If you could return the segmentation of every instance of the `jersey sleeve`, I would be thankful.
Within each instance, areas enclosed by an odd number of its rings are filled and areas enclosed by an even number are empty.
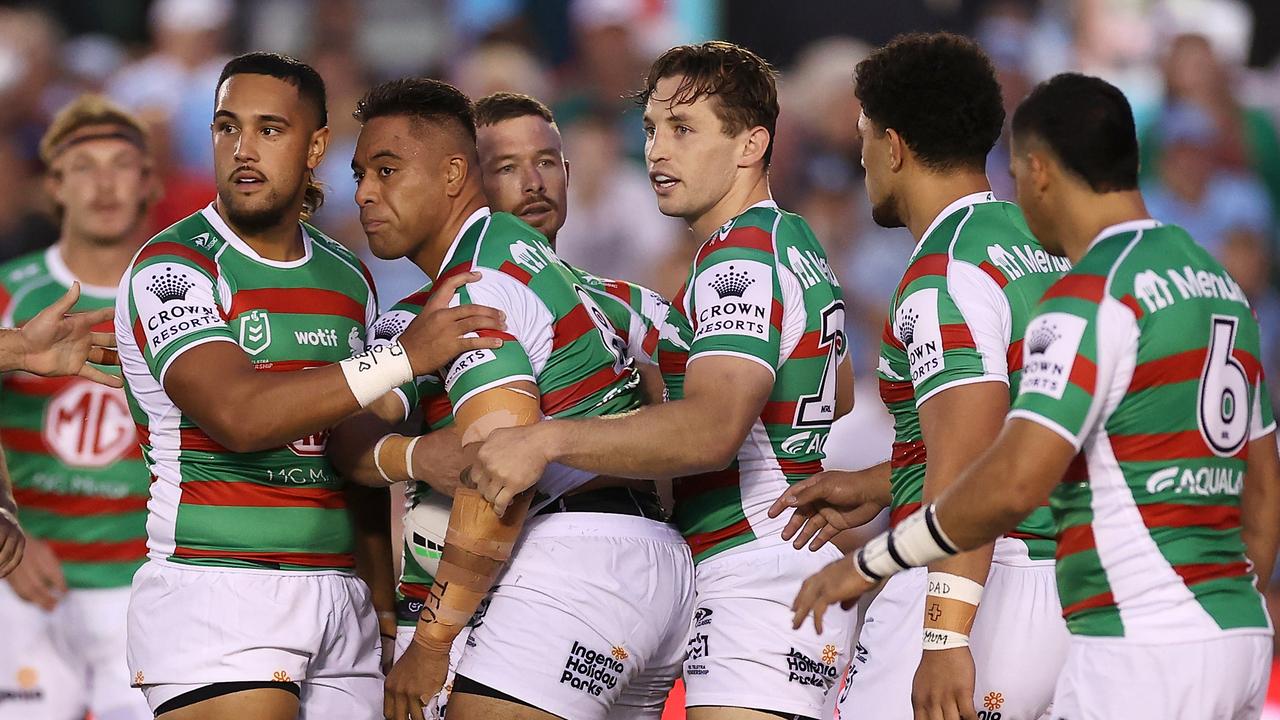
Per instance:
[[[768,236],[754,228],[731,230],[725,238],[712,240],[700,252],[688,285],[687,301],[693,336],[688,355],[690,364],[698,357],[715,356],[739,357],[759,363],[775,374],[780,363],[783,307],[778,269],[771,245],[765,247],[759,236]]]
[[[991,279],[968,263],[953,260],[948,263],[945,276],[924,276],[907,287],[895,314],[894,333],[906,348],[917,406],[943,390],[961,385],[989,381],[1009,382],[1006,357],[1011,313],[1006,299]]]
[[[1265,370],[1260,370],[1254,389],[1254,406],[1252,416],[1249,440],[1257,440],[1276,430],[1276,423],[1267,381],[1265,375]]]
[[[536,383],[537,373],[544,366],[552,348],[552,329],[554,318],[539,298],[527,286],[499,271],[484,268],[481,280],[461,287],[450,304],[475,303],[501,310],[506,316],[507,331],[479,331],[480,336],[501,338],[505,341],[500,348],[474,350],[464,353],[451,363],[445,376],[445,388],[455,411],[469,399],[480,392],[521,380]]]
[[[1019,393],[1009,417],[1020,417],[1037,423],[1057,433],[1079,450],[1085,439],[1105,417],[1109,407],[1118,403],[1125,391],[1113,392],[1112,383],[1118,367],[1127,357],[1131,366],[1137,352],[1138,328],[1131,311],[1119,302],[1108,298],[1096,303],[1069,296],[1058,296],[1045,301],[1026,329]]]
[[[182,353],[201,344],[218,341],[237,342],[222,313],[217,280],[201,263],[186,257],[162,254],[149,257],[142,256],[131,271],[127,294],[129,317],[134,335],[150,373],[162,384],[168,367]]]

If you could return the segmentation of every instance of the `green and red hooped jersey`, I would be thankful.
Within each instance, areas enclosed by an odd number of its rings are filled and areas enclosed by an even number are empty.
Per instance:
[[[59,560],[68,586],[73,589],[126,587],[146,557],[146,508],[149,480],[124,392],[80,378],[46,378],[22,372],[5,373],[0,392],[0,445],[3,445],[21,523],[27,535],[46,541]],[[58,299],[77,281],[63,260],[59,245],[0,265],[0,324],[8,328],[22,325]],[[77,312],[113,307],[117,287],[97,287],[81,283],[81,296],[73,310]],[[112,331],[110,320],[95,330]]]
[[[965,384],[993,381],[1008,385],[1011,401],[1019,389],[1024,331],[1042,295],[1070,266],[1066,260],[1048,255],[1030,233],[1017,206],[996,200],[991,192],[981,192],[959,198],[941,212],[921,238],[893,298],[883,336],[877,374],[881,397],[894,419],[895,437],[890,461],[892,494],[891,521],[895,524],[920,507],[928,458],[917,408],[937,393]],[[996,544],[993,561],[1008,565],[1050,561],[1054,558],[1054,529],[1050,510],[1046,504]]]
[[[376,317],[377,302],[371,278],[354,254],[308,225],[300,224],[304,257],[287,263],[262,258],[227,226],[211,205],[156,235],[136,256],[117,298],[115,326],[130,408],[137,426],[144,456],[153,476],[147,526],[150,558],[189,566],[244,567],[297,572],[353,569],[352,534],[340,480],[325,456],[328,430],[275,449],[249,453],[235,453],[219,445],[171,400],[164,389],[164,376],[176,357],[190,349],[209,342],[235,343],[262,373],[296,371],[338,362],[364,349],[367,330]]]
[[[1215,638],[1227,633],[1270,632],[1268,618],[1241,540],[1240,500],[1250,441],[1274,433],[1275,423],[1260,361],[1259,326],[1240,287],[1219,264],[1182,229],[1145,219],[1104,229],[1077,265],[1047,292],[1026,333],[1023,381],[1010,417],[1039,423],[1085,454],[1088,480],[1064,479],[1051,497],[1058,528],[1057,572],[1059,592],[1070,631],[1078,635],[1124,637],[1146,642],[1179,642]]]
[[[732,463],[722,470],[675,480],[675,521],[691,546],[696,562],[738,547],[780,544],[785,517],[769,519],[766,510],[791,484],[822,470],[825,443],[835,416],[837,366],[847,352],[842,293],[821,245],[800,216],[783,211],[771,200],[752,206],[727,223],[699,248],[686,284],[674,304],[681,316],[670,322],[670,341],[660,337],[658,357],[664,376],[683,375],[683,366],[701,357],[730,356],[758,363],[774,376],[771,394]],[[672,399],[682,397],[682,384],[671,383],[667,390]]]
[[[576,417],[611,414],[636,408],[641,400],[633,362],[650,362],[657,345],[656,320],[665,317],[665,300],[639,285],[596,278],[562,263],[539,233],[510,214],[481,211],[471,217],[446,255],[439,277],[479,269],[483,278],[464,287],[453,302],[477,302],[504,310],[509,331],[497,334],[507,341],[501,349],[467,352],[452,364],[443,381],[437,376],[423,376],[395,391],[404,402],[406,419],[415,407],[423,408],[423,432],[435,431],[453,422],[452,409],[477,392],[522,379],[534,381],[540,389],[543,413],[551,417]],[[399,623],[412,625],[434,580],[404,546],[402,572],[398,589]],[[395,305],[374,324],[371,343],[390,342],[400,335],[431,297],[431,283]],[[551,498],[594,476],[554,465],[539,486]],[[431,491],[421,482],[406,487],[407,506],[410,510]]]

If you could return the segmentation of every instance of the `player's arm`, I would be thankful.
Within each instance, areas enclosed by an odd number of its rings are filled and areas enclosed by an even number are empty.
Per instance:
[[[850,354],[846,353],[837,366],[836,404],[835,419],[840,419],[853,410],[855,402],[855,378]]]
[[[370,589],[372,603],[377,614],[380,635],[382,639],[384,672],[389,669],[396,631],[395,598],[396,581],[393,564],[390,520],[391,504],[390,492],[387,487],[375,488],[349,484],[343,488],[352,521],[355,541],[354,550],[357,574]]]
[[[12,491],[11,481],[2,448],[0,448],[0,578],[7,576],[15,569],[22,560],[26,539],[17,519],[17,507]]]
[[[1246,548],[1246,554],[1254,569],[1260,590],[1265,590],[1275,565],[1277,548],[1280,543],[1280,523],[1276,522],[1280,515],[1280,459],[1277,455],[1276,433],[1272,431],[1261,437],[1250,441],[1248,451],[1248,463],[1242,490],[1241,505],[1242,538]]]
[[[77,375],[111,387],[123,387],[123,381],[120,377],[102,372],[88,363],[117,364],[114,335],[110,332],[93,332],[94,326],[111,321],[114,312],[110,307],[83,313],[68,313],[80,297],[79,283],[73,283],[72,287],[57,301],[40,312],[19,329],[0,330],[0,371],[21,370],[44,376]]]
[[[252,452],[276,447],[331,426],[416,376],[432,372],[457,355],[470,349],[498,347],[501,339],[465,335],[477,329],[502,327],[497,310],[479,305],[445,307],[453,289],[477,277],[462,274],[442,284],[442,292],[404,332],[399,343],[374,347],[338,364],[296,372],[267,373],[255,371],[252,362],[234,341],[190,342],[155,370],[172,401],[215,441],[234,452]],[[134,277],[134,298],[143,297],[146,275],[140,273]],[[150,313],[139,312],[144,325],[165,309],[151,302]],[[211,331],[209,339],[233,340],[223,324],[223,332]],[[212,309],[211,286],[207,301]]]

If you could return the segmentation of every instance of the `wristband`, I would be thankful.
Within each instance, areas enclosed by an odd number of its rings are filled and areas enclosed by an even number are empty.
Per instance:
[[[421,435],[415,435],[407,444],[405,452],[406,474],[409,479],[413,481],[418,481],[413,471],[413,452],[416,445],[422,437]]]
[[[854,566],[857,572],[870,582],[876,583],[891,575],[909,568],[923,566],[959,553],[958,548],[942,531],[936,520],[934,504],[929,504],[906,518],[896,527],[874,538],[861,548],[855,556]]]
[[[928,595],[943,598],[948,598],[975,606],[980,604],[984,586],[970,578],[945,572],[929,572],[927,577],[928,585]]]
[[[381,465],[380,456],[383,446],[395,433],[385,435],[378,440],[373,449],[373,456],[375,467],[381,477],[387,485],[392,485],[396,482],[390,478]]]
[[[955,631],[932,628],[924,628],[922,646],[925,651],[942,650],[969,646],[969,639],[968,635]]]
[[[414,372],[406,351],[398,341],[387,344],[374,346],[339,363],[351,391],[362,408],[368,406],[393,389],[414,379]]]

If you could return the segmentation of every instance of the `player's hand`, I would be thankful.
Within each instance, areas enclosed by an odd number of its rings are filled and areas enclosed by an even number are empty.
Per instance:
[[[863,525],[876,517],[891,501],[887,471],[884,464],[857,471],[830,470],[818,473],[789,487],[773,504],[768,511],[769,518],[776,518],[789,508],[795,508],[781,535],[784,540],[792,540],[794,548],[801,549],[808,543],[810,550],[816,551],[841,532]]]
[[[67,586],[60,563],[47,543],[33,538],[28,541],[20,562],[10,575],[6,578],[14,592],[23,600],[34,604],[47,611],[53,610],[67,591]]]
[[[9,575],[18,567],[24,556],[24,551],[26,544],[26,537],[19,524],[13,509],[0,506],[0,579]]]
[[[472,487],[478,491],[493,505],[495,513],[501,518],[512,501],[537,483],[549,462],[545,449],[545,443],[540,442],[538,434],[548,422],[531,425],[496,429],[490,433],[481,446],[474,463],[462,473],[460,480],[464,486]]]
[[[381,653],[380,664],[384,677],[390,672],[394,662],[396,635],[398,628],[395,612],[389,611],[378,611],[378,621],[381,644]]]
[[[424,708],[443,687],[447,678],[450,651],[434,652],[425,648],[417,642],[413,642],[387,675],[384,692],[384,720],[424,720]]]
[[[915,720],[979,720],[973,702],[975,679],[975,666],[969,647],[958,647],[942,650],[927,650],[923,652],[914,680],[912,698]]]
[[[823,630],[823,618],[829,606],[838,602],[844,610],[851,609],[860,597],[876,586],[863,578],[854,567],[853,555],[851,554],[830,563],[820,571],[805,580],[792,604],[793,615],[793,628],[799,630],[807,616],[812,614],[816,631],[821,634]]]
[[[505,330],[505,315],[499,310],[484,305],[464,304],[449,308],[449,303],[459,288],[467,283],[479,280],[481,276],[477,271],[456,275],[442,282],[435,290],[420,314],[409,325],[398,339],[407,353],[416,376],[424,375],[438,370],[463,353],[479,349],[495,349],[502,345],[502,338],[475,336],[475,332],[481,330]]]
[[[92,327],[113,319],[114,311],[111,307],[90,312],[67,314],[80,297],[80,287],[78,281],[57,301],[37,314],[19,330],[22,355],[22,369],[38,375],[51,376],[77,375],[111,387],[123,387],[123,378],[108,374],[85,363],[118,364],[113,332],[93,332]]]

